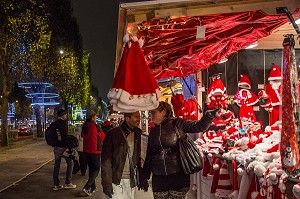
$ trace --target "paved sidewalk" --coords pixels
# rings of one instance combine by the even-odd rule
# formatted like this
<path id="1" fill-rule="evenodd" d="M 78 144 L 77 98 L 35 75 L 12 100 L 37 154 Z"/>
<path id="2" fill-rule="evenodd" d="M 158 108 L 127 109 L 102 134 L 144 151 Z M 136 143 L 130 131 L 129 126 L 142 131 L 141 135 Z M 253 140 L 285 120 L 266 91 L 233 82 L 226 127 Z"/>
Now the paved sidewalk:
<path id="1" fill-rule="evenodd" d="M 52 180 L 52 174 L 54 161 L 53 160 L 53 152 L 52 147 L 50 147 L 45 143 L 44 139 L 38 140 L 29 140 L 20 141 L 19 146 L 14 146 L 14 148 L 5 150 L 1 149 L 0 152 L 0 198 L 3 199 L 36 199 L 44 198 L 43 199 L 63 198 L 66 199 L 80 197 L 86 197 L 82 191 L 82 189 L 88 177 L 88 176 L 82 176 L 79 174 L 73 175 L 73 183 L 77 185 L 76 189 L 72 190 L 67 190 L 53 191 L 52 188 L 53 181 Z M 102 191 L 102 188 L 100 182 L 100 177 L 98 177 L 96 182 L 99 190 L 90 197 L 91 198 L 104 199 L 105 197 Z M 147 192 L 141 191 L 137 191 L 137 198 L 149 199 L 153 198 L 151 190 Z M 66 164 L 64 160 L 62 160 L 60 174 L 61 182 L 64 182 L 66 168 Z"/>
<path id="2" fill-rule="evenodd" d="M 73 175 L 73 183 L 77 185 L 76 189 L 55 191 L 52 190 L 53 183 L 52 179 L 53 163 L 54 165 L 53 156 L 53 148 L 47 145 L 44 139 L 34 140 L 32 138 L 25 140 L 16 142 L 11 149 L 6 149 L 0 148 L 0 199 L 52 199 L 54 198 L 59 199 L 61 198 L 68 199 L 80 197 L 88 197 L 81 191 L 89 176 L 82 176 L 79 174 Z M 89 198 L 105 199 L 100 181 L 100 177 L 97 177 L 96 184 L 99 190 L 90 197 Z M 148 192 L 141 191 L 137 191 L 137 199 L 148 199 L 153 198 L 151 188 L 150 187 Z M 66 168 L 66 164 L 64 160 L 62 160 L 60 172 L 60 181 L 64 182 Z M 191 199 L 195 198 L 191 192 L 187 198 Z"/>

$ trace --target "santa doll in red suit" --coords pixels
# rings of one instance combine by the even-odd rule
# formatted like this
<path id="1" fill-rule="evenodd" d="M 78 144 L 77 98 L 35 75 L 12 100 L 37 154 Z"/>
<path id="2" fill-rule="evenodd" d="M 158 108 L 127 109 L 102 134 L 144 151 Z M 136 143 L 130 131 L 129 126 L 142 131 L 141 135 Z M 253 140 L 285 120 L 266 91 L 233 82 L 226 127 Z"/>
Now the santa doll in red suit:
<path id="1" fill-rule="evenodd" d="M 216 108 L 227 108 L 227 99 L 228 95 L 225 93 L 226 89 L 226 88 L 221 80 L 219 75 L 212 76 L 213 80 L 208 90 L 207 95 L 206 104 L 209 109 Z"/>
<path id="2" fill-rule="evenodd" d="M 270 125 L 274 124 L 275 122 L 279 120 L 280 109 L 281 103 L 281 80 L 282 82 L 281 72 L 280 68 L 276 65 L 273 65 L 271 69 L 270 74 L 268 80 L 269 80 L 269 84 L 266 84 L 266 92 L 270 98 L 271 100 L 271 104 L 273 108 L 270 113 Z"/>
<path id="3" fill-rule="evenodd" d="M 242 105 L 251 106 L 255 105 L 258 101 L 258 99 L 256 95 L 250 90 L 251 88 L 251 84 L 250 80 L 247 76 L 242 74 L 240 79 L 238 83 L 238 87 L 241 89 L 237 91 L 234 97 L 234 101 L 240 108 Z"/>

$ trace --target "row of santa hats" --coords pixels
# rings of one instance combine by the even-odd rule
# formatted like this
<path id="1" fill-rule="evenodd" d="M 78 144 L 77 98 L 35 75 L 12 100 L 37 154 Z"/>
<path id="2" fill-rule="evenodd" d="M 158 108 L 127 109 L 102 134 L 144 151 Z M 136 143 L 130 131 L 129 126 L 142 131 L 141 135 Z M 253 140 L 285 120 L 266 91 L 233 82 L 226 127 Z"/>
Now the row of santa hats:
<path id="1" fill-rule="evenodd" d="M 288 175 L 283 170 L 280 163 L 276 163 L 274 162 L 270 168 L 264 171 L 261 177 L 257 175 L 252 171 L 248 171 L 239 167 L 236 160 L 231 161 L 232 167 L 231 165 L 232 174 L 230 175 L 228 167 L 228 161 L 215 157 L 204 156 L 204 167 L 202 173 L 203 176 L 209 178 L 207 179 L 212 179 L 211 189 L 210 192 L 212 196 L 211 198 L 217 197 L 218 198 L 231 198 L 235 199 L 239 198 L 254 199 L 287 199 L 286 187 L 286 183 Z M 299 184 L 294 185 L 292 190 L 293 194 L 293 199 L 300 199 L 300 182 Z M 238 175 L 242 176 L 240 183 L 238 181 Z"/>
<path id="2" fill-rule="evenodd" d="M 198 120 L 198 110 L 199 112 L 197 100 L 193 98 L 185 100 L 183 94 L 174 94 L 171 99 L 171 103 L 173 107 L 174 113 L 176 117 L 182 117 L 183 119 L 194 120 Z"/>

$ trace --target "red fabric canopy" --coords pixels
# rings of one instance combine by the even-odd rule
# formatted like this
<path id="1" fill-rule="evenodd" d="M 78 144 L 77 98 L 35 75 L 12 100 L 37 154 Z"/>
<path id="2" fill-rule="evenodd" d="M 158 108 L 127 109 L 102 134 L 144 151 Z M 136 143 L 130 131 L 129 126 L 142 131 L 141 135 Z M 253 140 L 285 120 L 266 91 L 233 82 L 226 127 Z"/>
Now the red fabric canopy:
<path id="1" fill-rule="evenodd" d="M 162 19 L 152 19 L 139 25 L 138 37 L 144 37 L 145 41 L 143 47 L 144 52 L 147 63 L 157 79 L 172 77 L 179 77 L 186 76 L 199 70 L 205 69 L 219 62 L 233 53 L 246 47 L 264 37 L 270 35 L 272 31 L 289 21 L 286 15 L 268 15 L 261 11 L 253 11 L 237 13 L 218 14 L 212 15 L 192 17 L 184 17 L 166 20 Z M 206 26 L 205 40 L 196 40 L 196 36 L 197 26 Z M 294 19 L 300 15 L 300 9 L 298 8 L 293 14 Z"/>

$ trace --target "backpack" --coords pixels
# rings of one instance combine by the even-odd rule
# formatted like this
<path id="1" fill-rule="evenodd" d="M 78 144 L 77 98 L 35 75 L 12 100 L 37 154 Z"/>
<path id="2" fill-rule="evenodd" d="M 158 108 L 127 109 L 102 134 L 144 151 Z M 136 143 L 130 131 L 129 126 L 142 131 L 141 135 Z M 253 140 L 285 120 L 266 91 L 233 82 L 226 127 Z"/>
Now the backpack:
<path id="1" fill-rule="evenodd" d="M 45 134 L 45 139 L 47 143 L 49 146 L 53 146 L 58 142 L 57 131 L 58 129 L 56 127 L 55 122 L 52 122 L 48 128 L 46 129 Z"/>

